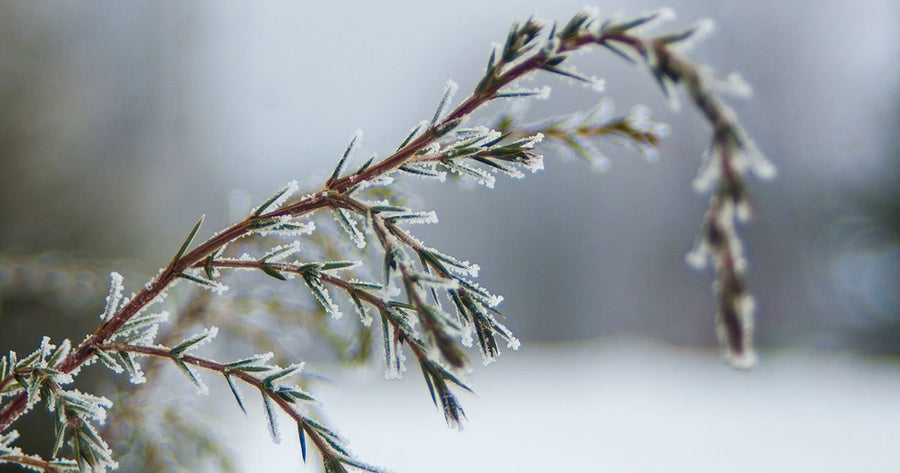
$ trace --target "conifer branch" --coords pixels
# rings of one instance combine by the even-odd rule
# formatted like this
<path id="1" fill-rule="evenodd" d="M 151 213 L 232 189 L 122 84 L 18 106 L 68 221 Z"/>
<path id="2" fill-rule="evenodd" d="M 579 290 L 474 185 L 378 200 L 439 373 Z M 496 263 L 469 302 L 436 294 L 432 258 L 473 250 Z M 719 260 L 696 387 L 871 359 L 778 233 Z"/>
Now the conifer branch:
<path id="1" fill-rule="evenodd" d="M 703 31 L 702 25 L 672 34 L 649 36 L 637 31 L 667 16 L 658 12 L 626 20 L 601 22 L 593 10 L 583 10 L 561 27 L 548 28 L 534 17 L 513 25 L 504 44 L 492 50 L 485 72 L 472 93 L 453 108 L 454 82 L 449 83 L 432 118 L 417 125 L 393 154 L 377 162 L 371 159 L 351 173 L 346 172 L 360 135 L 356 133 L 321 190 L 296 198 L 298 187 L 294 180 L 237 222 L 192 248 L 203 218 L 196 223 L 167 266 L 128 299 L 123 297 L 123 278 L 113 272 L 106 306 L 98 328 L 74 349 L 67 339 L 57 347 L 45 339 L 37 351 L 19 360 L 14 353 L 0 359 L 0 435 L 38 402 L 57 413 L 57 449 L 70 437 L 78 469 L 99 472 L 116 466 L 110 450 L 93 425 L 104 421 L 109 400 L 63 388 L 88 363 L 98 361 L 115 372 L 127 372 L 135 384 L 146 380 L 136 357 L 149 356 L 171 360 L 202 391 L 206 389 L 193 367 L 223 374 L 241 409 L 245 405 L 231 378 L 236 377 L 261 392 L 273 437 L 278 437 L 272 406 L 278 406 L 296 421 L 304 453 L 307 438 L 322 455 L 326 471 L 345 471 L 347 466 L 370 471 L 378 470 L 353 458 L 334 432 L 299 413 L 295 404 L 312 398 L 297 389 L 276 382 L 295 373 L 296 366 L 280 369 L 254 358 L 225 364 L 187 354 L 216 335 L 214 326 L 167 348 L 152 345 L 166 313 L 147 314 L 148 308 L 161 301 L 180 280 L 220 294 L 229 288 L 221 282 L 220 269 L 257 270 L 282 283 L 299 278 L 328 315 L 341 317 L 341 303 L 332 298 L 329 288 L 345 295 L 366 325 L 372 322 L 371 309 L 380 316 L 389 378 L 403 372 L 406 349 L 416 357 L 435 405 L 440 404 L 449 425 L 457 427 L 465 415 L 449 385 L 469 389 L 457 374 L 468 364 L 464 349 L 476 337 L 486 363 L 499 354 L 497 336 L 515 350 L 520 343 L 498 319 L 500 299 L 470 279 L 477 275 L 478 266 L 431 249 L 410 234 L 406 225 L 437 222 L 435 213 L 406 208 L 388 183 L 398 173 L 442 180 L 450 172 L 493 188 L 497 174 L 519 178 L 544 167 L 537 147 L 543 138 L 561 143 L 588 160 L 601 162 L 590 140 L 613 135 L 652 156 L 666 128 L 649 121 L 643 109 L 615 119 L 590 113 L 528 127 L 508 117 L 492 128 L 463 126 L 473 113 L 495 100 L 521 97 L 546 98 L 548 89 L 521 89 L 515 84 L 529 75 L 544 71 L 599 89 L 603 82 L 573 70 L 567 59 L 576 51 L 596 45 L 648 68 L 673 106 L 677 104 L 676 88 L 681 87 L 713 129 L 709 158 L 694 183 L 697 191 L 712 193 L 695 249 L 687 255 L 688 262 L 699 268 L 711 261 L 716 270 L 717 326 L 725 357 L 737 367 L 753 364 L 752 329 L 753 300 L 745 284 L 745 261 L 736 224 L 750 216 L 744 180 L 748 171 L 763 179 L 775 174 L 738 122 L 733 111 L 714 93 L 718 83 L 678 52 Z M 303 263 L 289 259 L 302 248 L 299 238 L 317 230 L 312 215 L 327 208 L 338 225 L 360 249 L 374 236 L 383 254 L 384 280 L 374 284 L 336 276 L 334 272 L 351 270 L 356 263 L 342 260 Z M 291 240 L 289 244 L 274 247 L 258 258 L 226 256 L 229 244 L 253 235 Z M 25 465 L 28 457 L 16 452 L 6 455 Z M 442 300 L 455 308 L 455 317 L 444 313 Z M 396 280 L 406 300 L 393 299 Z"/>

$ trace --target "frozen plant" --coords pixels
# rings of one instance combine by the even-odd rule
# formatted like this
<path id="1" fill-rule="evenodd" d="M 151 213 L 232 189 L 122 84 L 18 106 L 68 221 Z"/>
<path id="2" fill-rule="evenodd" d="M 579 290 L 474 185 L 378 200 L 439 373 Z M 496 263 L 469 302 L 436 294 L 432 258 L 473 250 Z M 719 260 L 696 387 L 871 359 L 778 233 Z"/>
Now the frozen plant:
<path id="1" fill-rule="evenodd" d="M 603 138 L 628 143 L 652 158 L 668 127 L 652 121 L 645 107 L 617 117 L 606 102 L 593 110 L 529 124 L 510 114 L 493 123 L 478 123 L 473 113 L 497 99 L 548 98 L 549 87 L 523 88 L 518 84 L 527 76 L 548 73 L 599 89 L 603 81 L 580 74 L 567 60 L 574 52 L 597 46 L 648 69 L 674 108 L 683 93 L 713 128 L 710 151 L 694 185 L 697 191 L 711 195 L 698 239 L 686 260 L 695 267 L 710 265 L 715 269 L 716 325 L 725 358 L 738 368 L 753 364 L 752 327 L 753 301 L 744 278 L 745 263 L 737 223 L 749 217 L 744 178 L 749 172 L 766 179 L 775 173 L 715 91 L 746 92 L 740 80 L 720 81 L 682 55 L 686 46 L 709 28 L 707 23 L 669 34 L 649 34 L 646 28 L 672 15 L 666 10 L 628 19 L 602 21 L 592 9 L 584 9 L 563 25 L 550 25 L 533 17 L 513 25 L 504 43 L 491 50 L 483 76 L 469 95 L 456 103 L 457 84 L 449 82 L 435 112 L 414 128 L 387 157 L 351 166 L 361 133 L 357 131 L 322 188 L 303 195 L 293 180 L 238 222 L 195 245 L 202 218 L 195 224 L 169 263 L 135 293 L 125 297 L 126 280 L 114 272 L 99 326 L 80 343 L 43 341 L 38 349 L 23 358 L 12 352 L 0 359 L 0 461 L 40 471 L 108 471 L 116 468 L 115 454 L 103 437 L 110 400 L 71 388 L 82 367 L 98 362 L 115 373 L 127 374 L 133 383 L 152 382 L 154 373 L 144 370 L 153 358 L 174 364 L 202 394 L 208 392 L 204 371 L 222 378 L 242 411 L 254 392 L 262 402 L 273 440 L 283 437 L 275 411 L 284 411 L 294 423 L 305 460 L 308 449 L 316 450 L 326 472 L 381 471 L 354 457 L 336 431 L 316 420 L 311 395 L 302 387 L 303 363 L 277 364 L 271 352 L 223 362 L 199 354 L 220 332 L 212 325 L 186 336 L 164 324 L 171 317 L 190 327 L 210 299 L 230 297 L 224 279 L 233 270 L 257 271 L 283 283 L 304 285 L 323 313 L 337 320 L 350 307 L 366 330 L 380 330 L 387 377 L 399 377 L 413 363 L 420 369 L 431 396 L 450 426 L 458 426 L 465 417 L 456 392 L 469 389 L 462 377 L 470 362 L 467 347 L 476 344 L 485 363 L 495 359 L 503 346 L 516 350 L 521 343 L 501 321 L 498 306 L 503 299 L 475 282 L 480 267 L 428 246 L 410 233 L 410 225 L 437 223 L 435 212 L 408 207 L 393 181 L 411 176 L 445 180 L 449 174 L 493 188 L 499 175 L 519 178 L 543 169 L 542 146 L 553 143 L 601 167 L 604 160 L 595 143 Z M 13 444 L 18 436 L 13 425 L 37 406 L 53 412 L 57 430 L 49 460 L 22 451 Z M 208 290 L 197 305 L 171 315 L 158 307 L 168 292 L 181 281 Z M 360 249 L 352 253 L 333 243 L 343 237 Z M 310 260 L 306 255 L 310 246 L 329 257 Z M 313 220 L 323 213 L 335 221 Z M 223 330 L 240 324 L 232 318 Z M 315 329 L 325 338 L 324 324 Z"/>

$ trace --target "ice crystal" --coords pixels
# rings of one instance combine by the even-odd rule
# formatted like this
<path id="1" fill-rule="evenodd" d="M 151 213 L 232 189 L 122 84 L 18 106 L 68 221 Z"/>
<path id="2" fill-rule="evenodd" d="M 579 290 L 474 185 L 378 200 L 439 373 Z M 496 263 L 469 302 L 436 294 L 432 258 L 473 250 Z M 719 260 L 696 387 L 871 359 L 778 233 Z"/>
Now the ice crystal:
<path id="1" fill-rule="evenodd" d="M 110 276 L 111 281 L 109 293 L 106 298 L 106 304 L 103 312 L 100 316 L 100 319 L 104 321 L 109 320 L 115 313 L 118 309 L 122 297 L 122 293 L 124 288 L 123 283 L 123 277 L 117 272 L 112 272 Z"/>
<path id="2" fill-rule="evenodd" d="M 192 268 L 180 274 L 180 277 L 189 281 L 202 288 L 210 291 L 220 296 L 230 288 L 223 283 L 206 278 L 202 269 Z"/>
<path id="3" fill-rule="evenodd" d="M 366 243 L 365 236 L 359 228 L 357 223 L 348 211 L 342 208 L 332 208 L 332 214 L 335 220 L 339 225 L 348 235 L 357 247 L 361 249 L 365 247 Z"/>
<path id="4" fill-rule="evenodd" d="M 280 207 L 299 190 L 299 185 L 296 180 L 292 180 L 283 187 L 271 197 L 258 207 L 254 208 L 250 213 L 254 216 L 259 216 L 271 209 L 276 209 Z"/>
<path id="5" fill-rule="evenodd" d="M 435 125 L 442 119 L 449 109 L 453 97 L 458 88 L 458 84 L 452 80 L 448 80 L 447 84 L 445 88 L 437 109 L 431 121 L 431 126 Z"/>

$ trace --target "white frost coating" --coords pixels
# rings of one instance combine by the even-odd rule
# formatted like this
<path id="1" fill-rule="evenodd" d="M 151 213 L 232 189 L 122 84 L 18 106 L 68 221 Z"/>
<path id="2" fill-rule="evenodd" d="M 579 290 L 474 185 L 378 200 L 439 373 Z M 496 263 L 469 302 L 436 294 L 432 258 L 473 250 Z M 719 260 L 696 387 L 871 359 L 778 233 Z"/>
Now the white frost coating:
<path id="1" fill-rule="evenodd" d="M 358 186 L 358 190 L 363 190 L 371 187 L 384 186 L 388 186 L 394 182 L 393 178 L 389 176 L 381 175 L 367 181 L 362 181 Z"/>
<path id="2" fill-rule="evenodd" d="M 429 123 L 427 120 L 422 120 L 416 124 L 413 128 L 411 128 L 406 141 L 403 145 L 404 146 L 416 138 L 420 134 L 422 130 L 425 130 Z"/>
<path id="3" fill-rule="evenodd" d="M 103 365 L 115 373 L 120 374 L 124 372 L 124 369 L 114 358 L 104 351 L 99 349 L 95 351 L 95 354 L 100 361 L 101 361 Z"/>
<path id="4" fill-rule="evenodd" d="M 474 338 L 474 330 L 472 326 L 468 324 L 465 324 L 461 331 L 461 342 L 464 347 L 470 348 L 473 346 Z"/>
<path id="5" fill-rule="evenodd" d="M 291 180 L 275 194 L 280 196 L 267 205 L 265 210 L 270 209 L 277 209 L 299 190 L 299 183 L 295 180 Z M 253 209 L 250 213 L 255 213 L 260 210 L 261 206 Z"/>
<path id="6" fill-rule="evenodd" d="M 460 278 L 458 280 L 462 286 L 466 288 L 470 294 L 485 304 L 489 307 L 493 308 L 499 305 L 505 299 L 501 296 L 492 294 L 481 286 L 476 282 Z"/>
<path id="7" fill-rule="evenodd" d="M 692 49 L 697 44 L 711 34 L 715 28 L 715 22 L 711 19 L 706 18 L 698 20 L 691 28 L 692 34 L 684 40 L 672 44 L 671 47 L 682 52 Z"/>
<path id="8" fill-rule="evenodd" d="M 400 296 L 402 294 L 402 290 L 393 282 L 395 281 L 390 281 L 388 285 L 384 288 L 382 292 L 384 302 L 389 302 L 393 298 Z"/>
<path id="9" fill-rule="evenodd" d="M 461 163 L 453 162 L 444 163 L 450 170 L 460 175 L 465 175 L 471 177 L 479 184 L 491 189 L 495 188 L 496 177 L 489 172 L 481 168 L 467 166 Z"/>
<path id="10" fill-rule="evenodd" d="M 6 434 L 0 435 L 0 447 L 7 447 L 9 446 L 21 436 L 17 431 L 17 430 L 13 430 Z"/>
<path id="11" fill-rule="evenodd" d="M 217 326 L 211 326 L 194 335 L 191 339 L 199 339 L 199 341 L 191 346 L 188 350 L 192 350 L 209 343 L 218 335 L 219 329 Z"/>
<path id="12" fill-rule="evenodd" d="M 453 97 L 458 89 L 458 84 L 451 79 L 446 84 L 441 101 L 431 122 L 432 125 L 436 124 L 440 120 L 442 119 L 449 109 Z"/>
<path id="13" fill-rule="evenodd" d="M 736 208 L 735 213 L 739 222 L 747 222 L 751 219 L 752 215 L 752 209 L 750 203 L 743 199 L 738 202 Z"/>
<path id="14" fill-rule="evenodd" d="M 159 328 L 158 324 L 150 326 L 138 337 L 132 341 L 133 344 L 138 345 L 148 346 L 152 345 L 158 333 Z M 165 313 L 167 315 L 169 314 Z"/>
<path id="15" fill-rule="evenodd" d="M 608 171 L 611 165 L 610 159 L 603 154 L 597 156 L 589 163 L 592 171 L 600 173 Z"/>
<path id="16" fill-rule="evenodd" d="M 746 82 L 741 74 L 736 72 L 730 73 L 722 84 L 722 90 L 735 96 L 742 98 L 748 98 L 752 97 L 753 93 L 752 87 Z"/>
<path id="17" fill-rule="evenodd" d="M 685 262 L 697 271 L 705 269 L 709 258 L 711 257 L 711 253 L 707 243 L 701 241 L 696 244 L 694 248 L 685 255 Z"/>
<path id="18" fill-rule="evenodd" d="M 605 92 L 605 80 L 601 78 L 591 77 L 589 82 L 586 85 L 590 87 L 593 91 L 598 92 Z"/>
<path id="19" fill-rule="evenodd" d="M 653 162 L 658 161 L 659 157 L 659 150 L 654 146 L 645 144 L 640 142 L 634 144 L 643 157 L 648 161 Z"/>
<path id="20" fill-rule="evenodd" d="M 398 221 L 410 224 L 433 224 L 438 223 L 438 218 L 435 211 L 424 211 L 420 212 L 409 213 L 398 215 L 392 215 L 387 218 L 393 218 Z"/>
<path id="21" fill-rule="evenodd" d="M 163 311 L 155 314 L 135 316 L 130 320 L 115 334 L 114 338 L 132 334 L 147 330 L 148 330 L 152 327 L 168 320 L 169 315 L 169 311 Z"/>
<path id="22" fill-rule="evenodd" d="M 713 184 L 716 182 L 720 173 L 720 158 L 718 150 L 714 149 L 712 154 L 707 158 L 707 162 L 703 165 L 691 185 L 696 193 L 705 193 L 712 189 Z"/>
<path id="23" fill-rule="evenodd" d="M 110 289 L 107 297 L 106 298 L 106 305 L 103 314 L 99 315 L 101 320 L 106 321 L 110 319 L 116 312 L 121 301 L 123 289 L 123 278 L 118 272 L 111 272 L 111 278 Z"/>
<path id="24" fill-rule="evenodd" d="M 543 141 L 544 137 L 543 133 L 538 132 L 534 135 L 525 138 L 519 141 L 522 147 L 527 149 L 531 149 L 537 144 Z"/>
<path id="25" fill-rule="evenodd" d="M 630 126 L 639 131 L 649 131 L 654 124 L 650 118 L 651 110 L 648 106 L 641 104 L 634 106 L 626 117 L 626 119 Z"/>
<path id="26" fill-rule="evenodd" d="M 356 246 L 361 249 L 365 247 L 366 243 L 365 237 L 361 230 L 358 228 L 357 223 L 353 218 L 349 212 L 341 208 L 332 208 L 332 213 L 334 218 L 339 225 L 348 235 Z"/>
<path id="27" fill-rule="evenodd" d="M 394 343 L 390 341 L 388 351 L 389 360 L 386 360 L 387 364 L 387 368 L 385 374 L 385 379 L 401 379 L 404 372 L 406 372 L 406 366 L 405 362 L 407 359 L 405 353 Z M 388 324 L 391 335 L 393 338 L 394 329 L 392 325 Z"/>
<path id="28" fill-rule="evenodd" d="M 436 154 L 440 151 L 440 141 L 432 141 L 424 148 L 421 153 L 425 155 L 429 155 Z"/>
<path id="29" fill-rule="evenodd" d="M 353 304 L 356 311 L 360 318 L 361 323 L 366 327 L 370 327 L 373 323 L 374 319 L 370 313 L 370 308 L 365 305 L 361 300 L 359 304 Z"/>
<path id="30" fill-rule="evenodd" d="M 498 97 L 510 100 L 516 100 L 529 98 L 539 100 L 547 100 L 550 96 L 551 88 L 546 85 L 538 89 L 514 88 L 505 90 L 499 93 Z"/>
<path id="31" fill-rule="evenodd" d="M 668 136 L 671 132 L 671 128 L 667 123 L 656 122 L 651 126 L 650 132 L 654 137 L 659 138 L 664 138 Z"/>
<path id="32" fill-rule="evenodd" d="M 309 235 L 316 229 L 315 222 L 310 221 L 306 222 L 297 221 L 292 216 L 281 216 L 272 224 L 251 231 L 262 236 L 274 235 L 285 236 L 296 236 Z"/>
<path id="33" fill-rule="evenodd" d="M 762 153 L 757 147 L 753 141 L 745 137 L 741 158 L 745 164 L 758 178 L 766 180 L 776 177 L 777 173 L 777 169 Z"/>
<path id="34" fill-rule="evenodd" d="M 217 295 L 222 295 L 230 288 L 226 285 L 217 281 L 206 279 L 204 270 L 197 268 L 195 268 L 188 272 L 183 273 L 189 276 L 189 278 L 185 278 L 190 282 L 198 286 L 211 291 L 212 292 Z M 164 294 L 164 291 L 159 294 Z"/>
<path id="35" fill-rule="evenodd" d="M 404 170 L 416 177 L 424 179 L 435 179 L 442 183 L 446 181 L 447 172 L 436 169 L 436 165 L 433 163 L 418 163 L 416 164 L 408 164 L 404 166 Z M 389 203 L 379 205 L 390 205 Z M 408 171 L 408 170 L 412 170 L 412 172 Z"/>
<path id="36" fill-rule="evenodd" d="M 676 17 L 676 12 L 672 8 L 668 7 L 663 7 L 658 9 L 656 13 L 656 17 L 655 21 L 662 22 L 674 20 Z"/>
<path id="37" fill-rule="evenodd" d="M 300 241 L 296 240 L 289 244 L 276 246 L 266 254 L 263 259 L 267 262 L 277 262 L 282 261 L 286 258 L 300 252 L 301 246 Z"/>
<path id="38" fill-rule="evenodd" d="M 338 305 L 333 300 L 327 290 L 318 279 L 307 279 L 307 284 L 316 300 L 320 303 L 325 310 L 332 318 L 337 319 L 341 318 L 343 315 Z"/>
<path id="39" fill-rule="evenodd" d="M 445 278 L 427 273 L 417 272 L 408 275 L 417 282 L 420 283 L 424 286 L 431 287 L 436 289 L 455 290 L 459 288 L 459 284 L 458 280 L 451 278 Z"/>
<path id="40" fill-rule="evenodd" d="M 101 424 L 105 422 L 107 415 L 107 409 L 113 406 L 112 401 L 105 397 L 82 392 L 76 389 L 75 390 L 65 391 L 62 395 L 66 401 L 77 405 L 83 409 L 83 417 L 96 421 Z"/>
<path id="41" fill-rule="evenodd" d="M 38 359 L 42 362 L 45 360 L 50 353 L 56 346 L 51 343 L 51 338 L 48 336 L 43 336 L 41 342 L 39 346 L 39 350 L 40 354 Z"/>
<path id="42" fill-rule="evenodd" d="M 754 366 L 757 360 L 756 354 L 752 347 L 753 319 L 753 315 L 755 308 L 755 301 L 752 296 L 744 295 L 736 302 L 736 307 L 735 307 L 743 338 L 742 343 L 744 349 L 742 353 L 737 353 L 731 350 L 727 342 L 727 329 L 725 328 L 721 313 L 717 313 L 717 334 L 720 340 L 721 345 L 725 348 L 724 357 L 728 363 L 737 368 L 745 369 Z"/>
<path id="43" fill-rule="evenodd" d="M 527 161 L 522 165 L 533 173 L 535 173 L 544 169 L 544 159 L 543 155 L 535 155 L 534 158 Z"/>
<path id="44" fill-rule="evenodd" d="M 585 5 L 580 9 L 578 14 L 586 16 L 589 20 L 587 21 L 592 21 L 597 19 L 600 15 L 600 8 L 595 5 Z"/>
<path id="45" fill-rule="evenodd" d="M 134 359 L 134 365 L 133 369 L 130 373 L 129 381 L 133 384 L 138 385 L 146 383 L 147 380 L 143 371 L 139 363 Z"/>
<path id="46" fill-rule="evenodd" d="M 479 273 L 480 269 L 479 265 L 467 261 L 462 261 L 446 254 L 444 254 L 433 248 L 427 248 L 427 251 L 434 255 L 434 256 L 448 265 L 448 269 L 453 272 L 472 277 L 477 277 Z"/>

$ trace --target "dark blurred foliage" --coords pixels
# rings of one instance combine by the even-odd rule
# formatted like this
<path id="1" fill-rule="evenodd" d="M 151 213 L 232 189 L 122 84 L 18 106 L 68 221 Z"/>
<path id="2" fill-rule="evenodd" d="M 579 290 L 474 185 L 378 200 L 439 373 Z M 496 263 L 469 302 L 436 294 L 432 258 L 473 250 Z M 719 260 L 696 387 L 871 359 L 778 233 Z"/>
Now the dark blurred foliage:
<path id="1" fill-rule="evenodd" d="M 853 322 L 847 329 L 849 342 L 855 349 L 876 354 L 900 354 L 900 132 L 887 135 L 888 147 L 892 153 L 879 174 L 870 182 L 856 183 L 846 192 L 848 213 L 852 217 L 840 243 L 842 251 L 836 257 L 847 259 L 843 267 L 846 291 L 844 299 Z M 900 131 L 900 103 L 895 114 L 889 118 L 894 130 Z"/>

